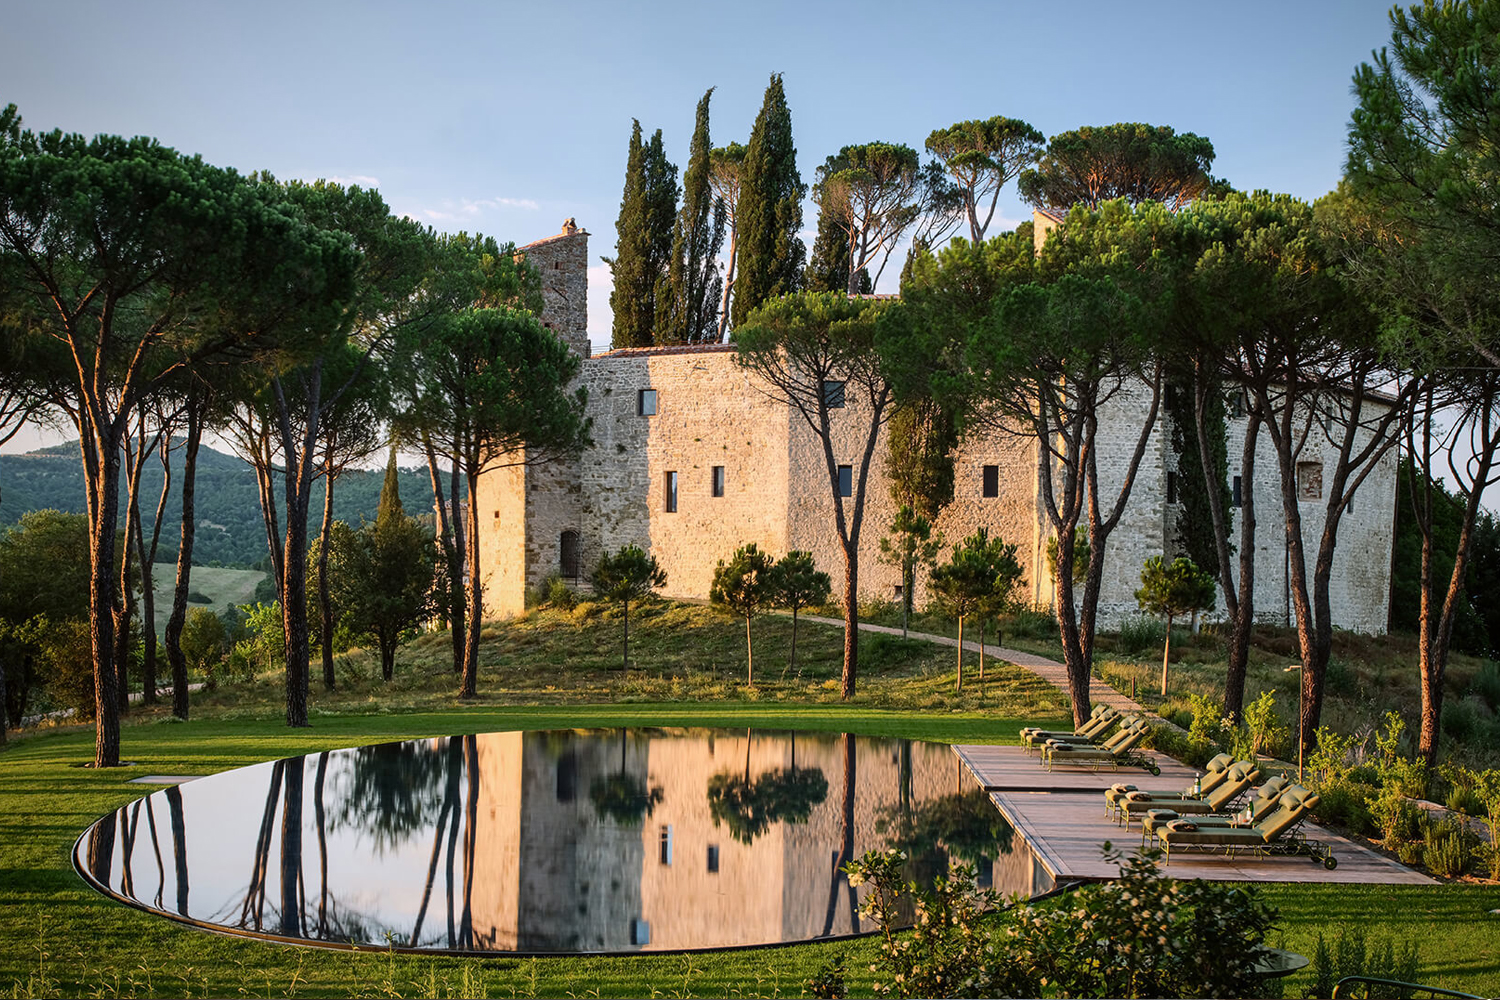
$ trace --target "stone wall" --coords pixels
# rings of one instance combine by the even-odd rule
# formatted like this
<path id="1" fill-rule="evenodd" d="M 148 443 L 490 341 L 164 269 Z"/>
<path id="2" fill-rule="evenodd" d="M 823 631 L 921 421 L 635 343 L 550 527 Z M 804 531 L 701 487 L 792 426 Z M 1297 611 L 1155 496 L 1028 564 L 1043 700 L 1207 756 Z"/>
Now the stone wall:
<path id="1" fill-rule="evenodd" d="M 833 579 L 835 598 L 844 591 L 845 561 L 834 518 L 835 500 L 821 443 L 799 412 L 777 401 L 736 365 L 732 347 L 722 345 L 629 349 L 586 358 L 585 296 L 587 234 L 575 228 L 520 249 L 541 269 L 549 291 L 545 320 L 585 353 L 576 385 L 587 389 L 594 445 L 575 462 L 497 471 L 480 478 L 481 535 L 489 614 L 512 614 L 523 608 L 524 592 L 560 570 L 562 533 L 575 531 L 583 580 L 602 554 L 632 543 L 649 551 L 667 573 L 666 596 L 706 598 L 716 563 L 750 541 L 777 557 L 792 549 L 806 549 Z M 1052 531 L 1039 491 L 1036 444 L 1027 434 L 982 427 L 968 433 L 955 458 L 955 500 L 936 520 L 947 544 L 939 559 L 980 526 L 1016 545 L 1028 599 L 1046 606 L 1054 602 L 1055 586 L 1046 565 L 1045 548 Z M 1097 624 L 1108 629 L 1139 610 L 1134 596 L 1146 558 L 1175 555 L 1175 509 L 1166 503 L 1167 472 L 1177 467 L 1164 414 L 1148 439 L 1128 504 L 1107 545 Z M 1367 632 L 1384 631 L 1389 588 L 1395 476 L 1393 455 L 1369 478 L 1342 526 L 1330 596 L 1336 625 Z M 1284 528 L 1274 456 L 1263 439 L 1253 485 L 1257 506 L 1257 609 L 1263 621 L 1286 621 Z M 882 430 L 870 459 L 859 547 L 861 599 L 895 600 L 900 569 L 880 561 L 880 542 L 895 515 L 886 469 L 886 440 Z M 1096 457 L 1104 517 L 1117 494 L 1151 401 L 1148 387 L 1127 384 L 1102 406 Z M 844 407 L 832 412 L 834 465 L 851 465 L 856 488 L 869 422 L 869 406 L 849 384 Z M 1324 501 L 1308 500 L 1301 505 L 1310 567 L 1322 527 Z M 1245 420 L 1229 422 L 1230 476 L 1237 475 Z M 1302 459 L 1332 466 L 1327 442 L 1317 433 Z M 984 467 L 997 467 L 998 497 L 983 496 Z M 668 473 L 676 473 L 677 510 L 667 511 Z M 655 391 L 655 414 L 640 413 L 642 391 Z M 712 496 L 713 470 L 724 467 L 724 496 Z M 929 599 L 921 574 L 914 592 L 918 607 Z M 841 500 L 852 518 L 852 497 Z"/>
<path id="2" fill-rule="evenodd" d="M 588 357 L 590 352 L 587 330 L 587 278 L 589 233 L 577 227 L 571 218 L 566 220 L 560 234 L 516 248 L 517 257 L 523 257 L 537 269 L 541 278 L 544 307 L 541 317 L 544 326 L 553 330 L 581 357 Z"/>

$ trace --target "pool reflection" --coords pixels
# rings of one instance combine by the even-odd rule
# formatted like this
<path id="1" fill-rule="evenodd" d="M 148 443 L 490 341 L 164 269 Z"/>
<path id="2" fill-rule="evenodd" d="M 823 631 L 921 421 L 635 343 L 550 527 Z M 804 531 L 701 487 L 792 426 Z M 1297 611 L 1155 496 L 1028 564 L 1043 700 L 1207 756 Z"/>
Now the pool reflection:
<path id="1" fill-rule="evenodd" d="M 1003 892 L 1036 893 L 1051 886 L 1044 872 L 945 744 L 803 732 L 621 729 L 485 734 L 376 745 L 269 762 L 158 791 L 102 819 L 78 842 L 77 867 L 101 889 L 143 908 L 232 931 L 312 942 L 444 951 L 530 953 L 626 952 L 727 947 L 800 941 L 860 933 L 859 894 L 839 869 L 866 850 L 896 847 L 909 852 L 912 877 L 930 880 L 958 860 L 977 866 L 981 881 Z"/>

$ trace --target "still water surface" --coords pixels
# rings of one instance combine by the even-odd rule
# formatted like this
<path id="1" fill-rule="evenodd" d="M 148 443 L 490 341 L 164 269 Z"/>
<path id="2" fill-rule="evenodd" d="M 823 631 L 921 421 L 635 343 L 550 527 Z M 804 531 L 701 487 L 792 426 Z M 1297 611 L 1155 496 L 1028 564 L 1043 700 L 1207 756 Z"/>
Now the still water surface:
<path id="1" fill-rule="evenodd" d="M 840 867 L 868 850 L 895 847 L 908 852 L 911 877 L 927 881 L 958 861 L 976 866 L 981 884 L 1026 896 L 1051 888 L 1047 875 L 945 744 L 840 734 L 751 730 L 619 729 L 497 733 L 405 741 L 306 755 L 229 771 L 156 792 L 101 819 L 79 840 L 74 863 L 102 891 L 149 911 L 231 932 L 310 943 L 475 953 L 619 953 L 750 946 L 842 937 L 875 930 L 857 914 L 865 887 L 851 888 Z"/>

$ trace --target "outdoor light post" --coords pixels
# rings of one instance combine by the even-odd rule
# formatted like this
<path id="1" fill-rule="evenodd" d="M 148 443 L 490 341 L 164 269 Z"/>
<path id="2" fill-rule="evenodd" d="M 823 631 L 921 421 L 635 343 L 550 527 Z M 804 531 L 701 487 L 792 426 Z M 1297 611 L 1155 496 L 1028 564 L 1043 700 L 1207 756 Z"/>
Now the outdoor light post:
<path id="1" fill-rule="evenodd" d="M 1298 746 L 1298 783 L 1301 784 L 1303 780 L 1304 728 L 1304 713 L 1303 708 L 1305 696 L 1300 675 L 1298 681 L 1299 697 L 1298 701 L 1299 707 Z M 1302 670 L 1302 663 L 1290 665 L 1284 668 L 1284 672 L 1294 672 Z"/>

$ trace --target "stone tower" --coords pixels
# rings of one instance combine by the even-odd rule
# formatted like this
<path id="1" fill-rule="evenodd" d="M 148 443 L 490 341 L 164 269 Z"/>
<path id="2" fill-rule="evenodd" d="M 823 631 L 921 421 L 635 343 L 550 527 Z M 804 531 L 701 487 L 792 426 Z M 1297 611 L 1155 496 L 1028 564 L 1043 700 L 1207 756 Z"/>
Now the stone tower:
<path id="1" fill-rule="evenodd" d="M 561 233 L 517 248 L 516 256 L 530 262 L 540 273 L 545 304 L 540 319 L 545 327 L 554 331 L 578 356 L 586 358 L 591 353 L 587 329 L 587 298 L 588 232 L 578 227 L 572 217 L 564 221 Z"/>

